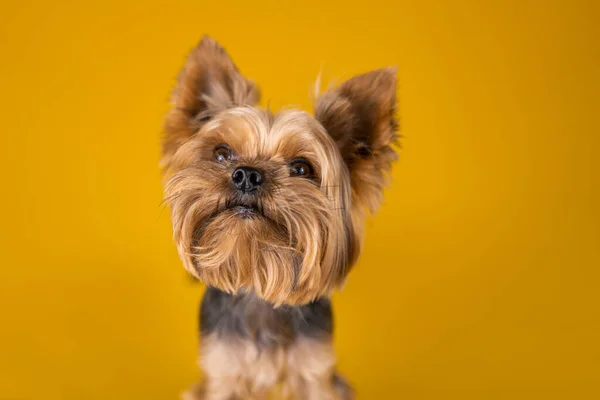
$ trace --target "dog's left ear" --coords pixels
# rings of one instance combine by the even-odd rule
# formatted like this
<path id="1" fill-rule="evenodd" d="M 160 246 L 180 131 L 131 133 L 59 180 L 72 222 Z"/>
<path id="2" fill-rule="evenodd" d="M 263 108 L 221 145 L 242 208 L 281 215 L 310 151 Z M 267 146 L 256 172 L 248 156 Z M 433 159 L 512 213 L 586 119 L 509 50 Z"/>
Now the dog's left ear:
<path id="1" fill-rule="evenodd" d="M 386 181 L 386 174 L 397 155 L 391 146 L 397 138 L 396 101 L 396 67 L 391 67 L 370 72 L 356 76 L 344 82 L 339 86 L 326 92 L 317 99 L 315 109 L 315 117 L 334 139 L 351 174 L 353 198 L 356 202 L 374 212 L 379 204 Z"/>
<path id="2" fill-rule="evenodd" d="M 179 146 L 200 129 L 202 125 L 214 115 L 219 112 L 238 105 L 254 105 L 259 101 L 260 92 L 253 82 L 245 78 L 239 71 L 225 50 L 212 38 L 205 35 L 195 49 L 191 52 L 179 77 L 172 99 L 172 107 L 166 117 L 164 128 L 165 136 L 163 143 L 163 164 L 168 164 L 170 158 L 175 152 Z"/>

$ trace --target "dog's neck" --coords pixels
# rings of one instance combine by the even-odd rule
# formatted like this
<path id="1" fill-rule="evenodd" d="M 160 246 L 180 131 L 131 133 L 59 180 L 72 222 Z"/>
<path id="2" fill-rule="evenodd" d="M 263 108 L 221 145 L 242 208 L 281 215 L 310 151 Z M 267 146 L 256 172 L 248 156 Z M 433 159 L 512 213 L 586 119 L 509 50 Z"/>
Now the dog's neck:
<path id="1" fill-rule="evenodd" d="M 287 346 L 298 335 L 321 337 L 331 335 L 333 328 L 331 301 L 327 298 L 322 298 L 308 304 L 299 306 L 291 306 L 285 305 L 277 307 L 260 298 L 251 292 L 242 293 L 234 295 L 226 293 L 210 286 L 206 291 L 200 312 L 200 328 L 203 335 L 216 334 L 220 336 L 234 336 L 248 339 L 262 346 L 276 345 L 281 346 Z"/>

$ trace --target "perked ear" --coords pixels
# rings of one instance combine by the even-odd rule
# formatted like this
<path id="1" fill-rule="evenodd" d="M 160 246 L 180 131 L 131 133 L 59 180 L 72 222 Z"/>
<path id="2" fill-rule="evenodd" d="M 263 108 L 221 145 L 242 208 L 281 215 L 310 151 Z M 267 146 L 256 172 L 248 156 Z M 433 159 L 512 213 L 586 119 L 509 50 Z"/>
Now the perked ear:
<path id="1" fill-rule="evenodd" d="M 351 174 L 352 189 L 354 203 L 361 207 L 365 207 L 374 212 L 379 205 L 383 189 L 387 182 L 387 173 L 397 156 L 391 146 L 396 140 L 398 127 L 396 116 L 396 67 L 391 67 L 370 72 L 356 76 L 344 82 L 339 86 L 326 92 L 317 99 L 315 110 L 315 117 L 328 132 L 337 144 Z"/>
<path id="2" fill-rule="evenodd" d="M 260 92 L 253 82 L 243 77 L 225 50 L 212 38 L 205 35 L 197 46 L 188 57 L 184 67 L 180 74 L 172 99 L 172 107 L 166 117 L 164 128 L 166 134 L 163 143 L 163 164 L 168 164 L 171 157 L 180 145 L 196 132 L 207 121 L 216 113 L 238 105 L 254 105 L 259 101 Z"/>

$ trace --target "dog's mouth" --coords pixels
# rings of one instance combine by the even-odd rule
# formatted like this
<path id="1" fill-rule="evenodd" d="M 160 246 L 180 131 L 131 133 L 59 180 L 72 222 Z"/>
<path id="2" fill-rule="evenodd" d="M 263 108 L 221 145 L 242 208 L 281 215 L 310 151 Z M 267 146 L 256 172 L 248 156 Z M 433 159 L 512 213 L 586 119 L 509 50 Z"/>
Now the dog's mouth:
<path id="1" fill-rule="evenodd" d="M 257 217 L 258 216 L 264 216 L 264 213 L 259 204 L 251 199 L 236 199 L 226 202 L 224 211 L 229 211 L 234 213 L 244 219 Z"/>
<path id="2" fill-rule="evenodd" d="M 198 224 L 196 230 L 195 228 L 192 242 L 193 242 L 192 246 L 196 247 L 207 228 L 211 224 L 220 216 L 224 214 L 234 215 L 245 220 L 256 219 L 264 216 L 263 212 L 257 204 L 245 201 L 245 203 L 237 199 L 232 199 L 217 207 L 212 214 Z"/>
<path id="3" fill-rule="evenodd" d="M 261 214 L 257 206 L 255 205 L 248 205 L 242 204 L 244 205 L 236 205 L 228 207 L 229 210 L 233 210 L 236 214 L 245 219 L 246 218 L 251 218 L 260 214 Z"/>

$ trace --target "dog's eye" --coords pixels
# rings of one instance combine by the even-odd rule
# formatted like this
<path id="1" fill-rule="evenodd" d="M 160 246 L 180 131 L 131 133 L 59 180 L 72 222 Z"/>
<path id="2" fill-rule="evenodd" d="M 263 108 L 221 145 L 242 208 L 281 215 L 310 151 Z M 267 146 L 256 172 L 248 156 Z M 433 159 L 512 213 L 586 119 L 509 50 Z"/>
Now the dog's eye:
<path id="1" fill-rule="evenodd" d="M 289 165 L 290 169 L 290 176 L 297 176 L 311 178 L 313 175 L 313 171 L 312 167 L 306 160 L 302 159 L 297 159 L 292 161 Z"/>
<path id="2" fill-rule="evenodd" d="M 369 147 L 365 145 L 361 145 L 355 150 L 356 154 L 360 157 L 365 158 L 369 157 L 373 155 Z"/>
<path id="3" fill-rule="evenodd" d="M 214 157 L 217 162 L 221 163 L 226 161 L 230 161 L 232 158 L 232 152 L 229 146 L 224 144 L 216 147 L 213 152 Z"/>

